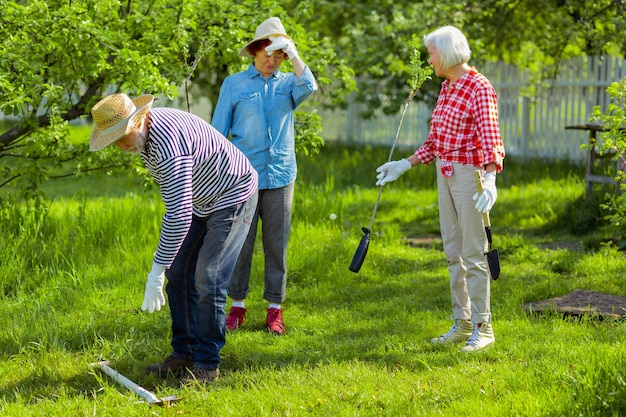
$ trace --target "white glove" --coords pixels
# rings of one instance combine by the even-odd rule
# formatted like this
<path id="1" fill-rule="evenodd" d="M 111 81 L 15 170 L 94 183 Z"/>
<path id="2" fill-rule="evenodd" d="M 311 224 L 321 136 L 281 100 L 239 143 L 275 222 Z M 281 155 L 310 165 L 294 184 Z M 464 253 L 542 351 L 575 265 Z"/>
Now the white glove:
<path id="1" fill-rule="evenodd" d="M 265 50 L 270 57 L 275 50 L 282 50 L 288 57 L 291 60 L 299 56 L 294 43 L 291 39 L 283 36 L 270 36 L 269 39 L 272 43 L 265 48 Z"/>
<path id="2" fill-rule="evenodd" d="M 152 269 L 148 275 L 145 290 L 144 298 L 142 306 L 142 310 L 151 313 L 155 311 L 160 311 L 162 306 L 166 304 L 165 298 L 163 293 L 163 289 L 165 277 L 165 267 L 153 262 Z"/>
<path id="3" fill-rule="evenodd" d="M 380 166 L 375 171 L 380 173 L 377 177 L 378 181 L 376 183 L 377 186 L 382 186 L 389 182 L 395 181 L 397 179 L 405 172 L 412 167 L 411 163 L 406 159 L 402 159 L 396 161 L 388 162 Z"/>
<path id="4" fill-rule="evenodd" d="M 473 200 L 477 202 L 475 206 L 476 210 L 482 213 L 486 213 L 490 211 L 494 204 L 497 198 L 496 179 L 496 174 L 493 172 L 489 172 L 484 175 L 482 182 L 483 188 L 482 194 L 478 192 L 473 195 Z"/>

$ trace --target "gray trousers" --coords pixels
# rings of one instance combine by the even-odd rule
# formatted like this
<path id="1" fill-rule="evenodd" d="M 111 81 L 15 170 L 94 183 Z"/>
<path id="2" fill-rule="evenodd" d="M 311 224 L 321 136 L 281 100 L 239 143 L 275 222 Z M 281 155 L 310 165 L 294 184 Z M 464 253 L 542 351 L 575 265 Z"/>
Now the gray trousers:
<path id="1" fill-rule="evenodd" d="M 255 213 L 245 242 L 239 256 L 228 290 L 228 296 L 235 300 L 242 300 L 246 298 L 250 290 L 249 286 L 252 262 L 259 220 L 261 221 L 261 230 L 264 255 L 264 293 L 263 298 L 269 302 L 280 303 L 284 302 L 286 294 L 287 264 L 287 248 L 290 234 L 294 188 L 294 183 L 282 188 L 259 190 L 257 209 Z"/>
<path id="2" fill-rule="evenodd" d="M 486 238 L 482 216 L 475 208 L 473 197 L 477 190 L 474 174 L 475 167 L 458 164 L 454 164 L 454 172 L 450 178 L 446 178 L 441 174 L 439 158 L 437 161 L 437 176 L 440 225 L 444 250 L 450 277 L 450 286 L 454 319 L 463 319 L 470 320 L 474 323 L 491 322 L 490 299 L 490 280 L 485 252 L 488 244 Z"/>

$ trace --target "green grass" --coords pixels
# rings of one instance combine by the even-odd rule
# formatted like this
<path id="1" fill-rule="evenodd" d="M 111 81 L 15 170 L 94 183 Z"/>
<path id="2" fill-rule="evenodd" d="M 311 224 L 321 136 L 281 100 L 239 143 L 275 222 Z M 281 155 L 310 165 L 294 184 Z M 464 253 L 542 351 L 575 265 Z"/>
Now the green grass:
<path id="1" fill-rule="evenodd" d="M 222 353 L 221 378 L 212 386 L 179 388 L 175 379 L 162 379 L 144 374 L 145 366 L 169 354 L 169 311 L 147 314 L 140 311 L 145 279 L 157 241 L 163 207 L 156 190 L 142 191 L 140 181 L 128 175 L 61 180 L 47 185 L 48 202 L 43 206 L 4 202 L 0 212 L 0 317 L 4 318 L 0 341 L 0 416 L 143 416 L 147 415 L 260 416 L 512 416 L 619 416 L 626 407 L 624 322 L 527 313 L 524 304 L 582 289 L 626 295 L 624 254 L 603 244 L 611 235 L 584 196 L 583 168 L 558 163 L 509 161 L 498 179 L 499 200 L 492 214 L 494 245 L 501 252 L 502 278 L 492 283 L 492 304 L 496 345 L 483 353 L 461 354 L 459 347 L 432 346 L 428 341 L 449 328 L 451 315 L 446 265 L 439 240 L 434 166 L 415 168 L 384 189 L 372 229 L 371 249 L 358 275 L 347 269 L 376 202 L 375 168 L 387 159 L 388 149 L 328 147 L 317 157 L 301 157 L 289 259 L 288 299 L 284 304 L 288 335 L 276 338 L 263 330 L 266 304 L 262 299 L 262 250 L 257 246 L 246 323 L 240 331 L 230 334 Z M 88 364 L 108 358 L 116 370 L 162 397 L 175 395 L 181 399 L 167 408 L 150 407 L 102 374 L 88 370 Z M 425 239 L 419 244 L 410 246 L 408 239 Z"/>

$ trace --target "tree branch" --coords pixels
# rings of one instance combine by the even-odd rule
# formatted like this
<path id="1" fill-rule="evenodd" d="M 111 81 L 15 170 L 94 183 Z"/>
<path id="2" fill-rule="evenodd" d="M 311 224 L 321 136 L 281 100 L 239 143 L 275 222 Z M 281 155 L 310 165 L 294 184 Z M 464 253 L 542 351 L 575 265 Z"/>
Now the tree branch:
<path id="1" fill-rule="evenodd" d="M 86 110 L 87 105 L 90 99 L 94 97 L 102 86 L 102 79 L 99 79 L 88 87 L 84 94 L 80 98 L 78 102 L 77 102 L 62 115 L 61 118 L 66 121 L 71 121 L 83 115 L 88 114 Z M 3 133 L 0 137 L 0 149 L 4 149 L 17 139 L 22 136 L 32 131 L 32 127 L 25 125 L 16 125 Z M 50 118 L 46 114 L 37 118 L 37 123 L 39 127 L 46 127 L 50 125 Z"/>
<path id="2" fill-rule="evenodd" d="M 110 169 L 121 168 L 125 166 L 124 164 L 114 164 L 112 165 L 108 165 L 91 168 L 78 171 L 69 172 L 64 174 L 60 174 L 54 175 L 49 176 L 50 179 L 56 179 L 74 176 L 78 173 L 85 173 L 102 170 L 105 169 Z"/>
<path id="3" fill-rule="evenodd" d="M 14 180 L 18 178 L 19 178 L 20 175 L 16 175 L 8 179 L 2 183 L 0 183 L 0 188 L 1 188 L 8 184 Z"/>

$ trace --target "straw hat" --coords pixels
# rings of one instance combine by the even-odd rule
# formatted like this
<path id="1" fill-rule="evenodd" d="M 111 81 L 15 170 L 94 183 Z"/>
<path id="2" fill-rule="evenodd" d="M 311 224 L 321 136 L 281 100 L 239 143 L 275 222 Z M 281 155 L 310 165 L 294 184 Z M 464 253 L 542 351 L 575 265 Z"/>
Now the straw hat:
<path id="1" fill-rule="evenodd" d="M 278 17 L 270 17 L 270 18 L 261 23 L 257 28 L 255 32 L 254 39 L 246 44 L 240 51 L 238 55 L 246 57 L 251 57 L 252 55 L 248 52 L 247 48 L 253 43 L 260 40 L 267 39 L 271 36 L 283 36 L 291 39 L 286 33 L 285 29 L 282 24 Z"/>
<path id="2" fill-rule="evenodd" d="M 96 151 L 102 149 L 126 135 L 130 129 L 140 122 L 150 109 L 154 100 L 154 96 L 150 94 L 142 95 L 132 100 L 125 94 L 112 94 L 102 99 L 92 108 L 91 112 L 95 125 L 90 138 L 90 151 Z"/>

